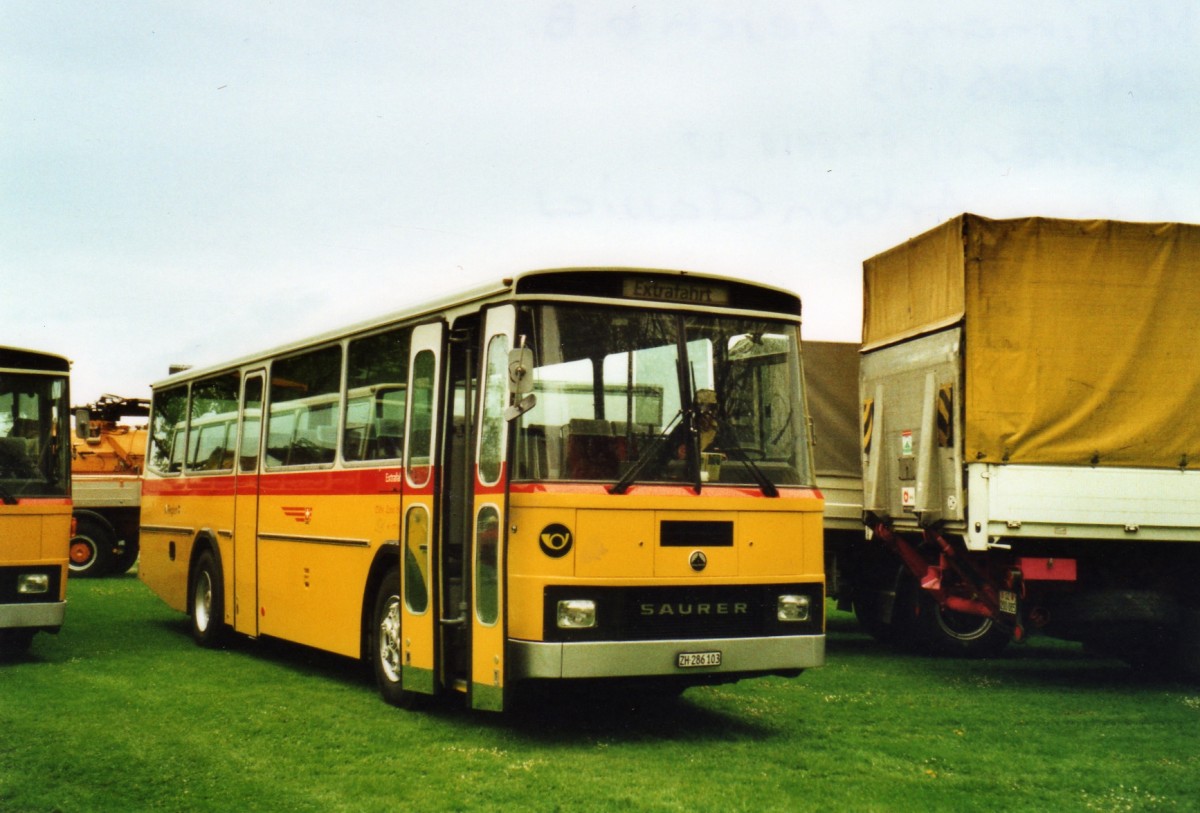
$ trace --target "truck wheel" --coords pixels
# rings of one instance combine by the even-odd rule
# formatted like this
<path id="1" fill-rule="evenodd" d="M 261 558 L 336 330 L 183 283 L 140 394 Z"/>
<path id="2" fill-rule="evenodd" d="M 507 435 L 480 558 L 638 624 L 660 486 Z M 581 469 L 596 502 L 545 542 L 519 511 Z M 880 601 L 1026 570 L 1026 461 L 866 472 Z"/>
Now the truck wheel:
<path id="1" fill-rule="evenodd" d="M 853 602 L 853 610 L 859 626 L 875 640 L 885 645 L 894 646 L 900 645 L 903 632 L 900 624 L 896 623 L 897 597 L 894 590 L 862 588 L 857 590 Z"/>
<path id="2" fill-rule="evenodd" d="M 998 656 L 1012 637 L 990 618 L 952 611 L 944 609 L 932 597 L 922 590 L 919 595 L 914 630 L 917 645 L 931 654 L 949 656 L 984 658 Z"/>
<path id="3" fill-rule="evenodd" d="M 916 598 L 909 586 L 917 586 L 908 576 L 908 571 L 898 557 L 877 547 L 858 547 L 850 550 L 855 566 L 854 570 L 852 603 L 855 616 L 861 628 L 877 641 L 895 648 L 905 649 L 913 612 L 912 602 Z"/>
<path id="4" fill-rule="evenodd" d="M 190 614 L 192 635 L 196 642 L 205 647 L 216 647 L 222 642 L 226 632 L 223 613 L 223 587 L 221 574 L 211 551 L 206 550 L 198 556 L 193 570 L 190 593 L 191 597 Z"/>
<path id="5" fill-rule="evenodd" d="M 403 708 L 412 708 L 418 696 L 402 688 L 401 678 L 402 664 L 401 629 L 401 615 L 399 589 L 400 581 L 398 568 L 392 567 L 385 574 L 376 592 L 372 617 L 371 633 L 369 637 L 371 658 L 376 682 L 382 697 L 389 704 Z"/>
<path id="6" fill-rule="evenodd" d="M 137 560 L 140 548 L 139 543 L 136 539 L 132 541 L 126 540 L 120 554 L 114 557 L 114 563 L 112 569 L 113 575 L 121 575 L 127 572 Z"/>
<path id="7" fill-rule="evenodd" d="M 891 643 L 892 637 L 892 627 L 890 622 L 882 619 L 877 596 L 869 595 L 864 591 L 853 599 L 853 611 L 857 622 L 862 629 L 878 642 L 886 644 Z"/>
<path id="8" fill-rule="evenodd" d="M 1181 675 L 1190 681 L 1200 681 L 1200 608 L 1185 607 L 1180 610 L 1180 621 L 1176 654 L 1176 664 Z"/>
<path id="9" fill-rule="evenodd" d="M 79 515 L 76 519 L 76 532 L 70 541 L 69 550 L 69 573 L 71 577 L 98 577 L 108 572 L 112 564 L 112 551 L 115 544 L 115 540 L 110 530 L 97 518 Z"/>

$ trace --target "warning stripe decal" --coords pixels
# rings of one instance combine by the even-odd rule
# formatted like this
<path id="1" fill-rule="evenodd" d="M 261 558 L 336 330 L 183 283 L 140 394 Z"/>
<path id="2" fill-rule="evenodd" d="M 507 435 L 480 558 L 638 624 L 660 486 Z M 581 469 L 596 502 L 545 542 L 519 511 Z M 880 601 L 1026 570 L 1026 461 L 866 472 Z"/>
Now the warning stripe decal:
<path id="1" fill-rule="evenodd" d="M 862 449 L 864 454 L 869 454 L 873 435 L 874 411 L 874 399 L 869 399 L 864 402 L 862 417 Z"/>
<path id="2" fill-rule="evenodd" d="M 952 446 L 954 441 L 952 412 L 953 400 L 953 385 L 944 385 L 939 389 L 936 407 L 937 438 L 939 447 L 947 448 Z"/>

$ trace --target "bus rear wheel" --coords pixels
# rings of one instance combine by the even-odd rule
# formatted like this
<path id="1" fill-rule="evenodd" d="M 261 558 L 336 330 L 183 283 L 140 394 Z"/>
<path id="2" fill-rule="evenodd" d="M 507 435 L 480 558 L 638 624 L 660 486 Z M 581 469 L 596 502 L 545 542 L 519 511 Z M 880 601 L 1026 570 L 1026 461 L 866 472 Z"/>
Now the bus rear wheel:
<path id="1" fill-rule="evenodd" d="M 390 704 L 402 708 L 412 708 L 418 696 L 402 688 L 401 610 L 399 590 L 400 580 L 398 568 L 392 567 L 385 574 L 377 589 L 373 608 L 369 650 L 376 682 L 382 698 Z"/>

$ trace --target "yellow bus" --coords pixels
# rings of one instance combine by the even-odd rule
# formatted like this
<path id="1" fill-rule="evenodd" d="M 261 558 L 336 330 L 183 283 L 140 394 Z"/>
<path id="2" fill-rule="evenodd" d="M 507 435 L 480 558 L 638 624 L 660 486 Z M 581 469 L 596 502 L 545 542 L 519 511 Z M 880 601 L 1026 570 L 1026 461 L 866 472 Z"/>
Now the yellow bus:
<path id="1" fill-rule="evenodd" d="M 186 371 L 154 384 L 142 505 L 140 578 L 170 606 L 189 615 L 193 635 L 201 645 L 217 644 L 227 632 L 279 638 L 371 662 L 383 697 L 396 706 L 441 693 L 462 693 L 471 708 L 503 710 L 512 689 L 538 681 L 621 679 L 668 691 L 762 675 L 793 675 L 824 662 L 822 499 L 815 487 L 801 373 L 799 297 L 789 292 L 733 279 L 644 269 L 559 269 L 525 273 L 488 288 L 205 369 Z"/>
<path id="2" fill-rule="evenodd" d="M 11 347 L 0 347 L 0 656 L 12 656 L 28 650 L 36 631 L 59 632 L 64 618 L 71 518 L 68 360 L 59 356 Z"/>

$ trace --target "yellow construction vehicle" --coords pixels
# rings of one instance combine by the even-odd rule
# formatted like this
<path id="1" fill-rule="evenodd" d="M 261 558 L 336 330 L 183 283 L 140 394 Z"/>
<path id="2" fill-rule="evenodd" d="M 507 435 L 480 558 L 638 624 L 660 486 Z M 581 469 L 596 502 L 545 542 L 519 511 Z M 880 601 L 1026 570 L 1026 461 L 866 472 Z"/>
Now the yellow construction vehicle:
<path id="1" fill-rule="evenodd" d="M 138 531 L 142 469 L 146 444 L 146 428 L 143 420 L 148 414 L 148 400 L 104 395 L 96 402 L 76 410 L 77 427 L 86 421 L 88 432 L 76 431 L 72 438 L 73 531 L 70 547 L 70 576 L 99 576 L 125 573 L 137 559 L 139 550 Z"/>

